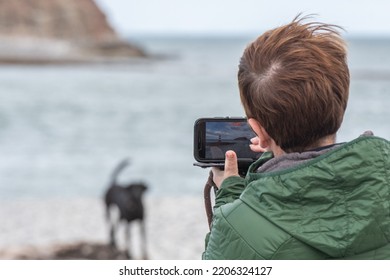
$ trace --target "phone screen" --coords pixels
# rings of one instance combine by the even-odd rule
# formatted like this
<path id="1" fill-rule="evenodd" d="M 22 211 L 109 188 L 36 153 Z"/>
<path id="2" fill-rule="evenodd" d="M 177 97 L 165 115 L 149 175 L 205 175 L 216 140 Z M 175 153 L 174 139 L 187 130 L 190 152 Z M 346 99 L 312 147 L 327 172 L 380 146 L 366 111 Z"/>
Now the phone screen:
<path id="1" fill-rule="evenodd" d="M 219 162 L 224 160 L 226 151 L 231 150 L 236 152 L 238 159 L 256 159 L 259 154 L 252 151 L 249 147 L 250 141 L 255 135 L 247 123 L 246 119 L 201 119 L 197 121 L 195 127 L 197 138 L 197 146 L 195 150 L 195 158 L 199 161 L 213 162 L 211 161 Z"/>

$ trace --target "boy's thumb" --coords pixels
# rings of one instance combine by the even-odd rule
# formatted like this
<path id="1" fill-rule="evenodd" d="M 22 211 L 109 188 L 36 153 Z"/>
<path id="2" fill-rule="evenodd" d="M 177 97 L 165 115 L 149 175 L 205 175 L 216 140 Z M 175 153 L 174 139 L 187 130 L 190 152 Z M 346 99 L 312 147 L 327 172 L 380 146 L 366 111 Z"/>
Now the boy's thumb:
<path id="1" fill-rule="evenodd" d="M 238 171 L 238 165 L 236 153 L 233 151 L 230 150 L 226 152 L 225 157 L 224 176 L 225 178 L 233 176 L 239 176 Z"/>

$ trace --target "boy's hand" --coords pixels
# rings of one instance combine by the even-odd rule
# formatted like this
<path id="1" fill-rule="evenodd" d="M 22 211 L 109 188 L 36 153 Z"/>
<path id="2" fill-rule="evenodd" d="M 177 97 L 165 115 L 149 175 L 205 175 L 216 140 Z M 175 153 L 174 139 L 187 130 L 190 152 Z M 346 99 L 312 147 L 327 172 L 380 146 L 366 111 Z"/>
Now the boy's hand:
<path id="1" fill-rule="evenodd" d="M 217 168 L 212 168 L 213 176 L 213 180 L 218 189 L 219 188 L 224 180 L 229 177 L 234 176 L 239 176 L 238 169 L 238 163 L 236 153 L 230 150 L 225 153 L 225 161 L 224 170 L 221 170 Z"/>
<path id="2" fill-rule="evenodd" d="M 258 138 L 257 136 L 250 139 L 251 143 L 250 146 L 249 144 L 251 150 L 254 152 L 265 152 L 269 149 L 261 147 L 260 142 L 259 136 Z"/>

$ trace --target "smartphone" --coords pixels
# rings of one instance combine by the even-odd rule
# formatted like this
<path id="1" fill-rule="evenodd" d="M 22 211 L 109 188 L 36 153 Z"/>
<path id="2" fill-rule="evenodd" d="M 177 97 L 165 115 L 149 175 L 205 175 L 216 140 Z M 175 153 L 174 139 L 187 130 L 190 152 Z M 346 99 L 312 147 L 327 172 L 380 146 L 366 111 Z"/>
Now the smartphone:
<path id="1" fill-rule="evenodd" d="M 229 150 L 235 151 L 237 155 L 239 164 L 242 163 L 248 165 L 258 159 L 261 154 L 252 151 L 249 146 L 250 144 L 250 139 L 256 136 L 248 124 L 246 118 L 201 118 L 195 121 L 194 128 L 194 158 L 199 164 L 194 164 L 202 167 L 215 166 L 223 166 L 225 158 L 225 152 Z"/>

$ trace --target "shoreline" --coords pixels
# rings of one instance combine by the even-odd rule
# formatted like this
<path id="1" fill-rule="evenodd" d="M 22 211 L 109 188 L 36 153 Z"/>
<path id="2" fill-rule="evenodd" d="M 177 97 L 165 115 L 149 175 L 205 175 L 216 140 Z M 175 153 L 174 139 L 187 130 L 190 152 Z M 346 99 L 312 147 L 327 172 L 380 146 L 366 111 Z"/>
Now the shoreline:
<path id="1" fill-rule="evenodd" d="M 66 246 L 70 247 L 76 244 L 104 245 L 108 244 L 108 227 L 106 223 L 103 203 L 97 198 L 55 199 L 48 198 L 43 200 L 33 199 L 24 199 L 13 201 L 2 201 L 0 208 L 0 218 L 3 222 L 0 226 L 0 259 L 18 259 L 21 255 L 50 256 L 50 251 Z M 181 196 L 183 197 L 145 197 L 147 248 L 149 259 L 158 260 L 189 260 L 200 259 L 204 248 L 204 238 L 208 231 L 207 220 L 204 209 L 202 197 Z M 138 224 L 133 223 L 131 228 L 132 248 L 134 259 L 140 259 L 140 241 Z M 124 249 L 124 226 L 119 228 L 118 246 Z"/>
<path id="2" fill-rule="evenodd" d="M 24 64 L 28 65 L 33 64 L 39 65 L 43 64 L 76 64 L 99 63 L 112 63 L 126 61 L 130 61 L 133 59 L 147 59 L 151 57 L 140 47 L 118 38 L 112 38 L 109 40 L 94 41 L 90 40 L 65 40 L 53 38 L 22 36 L 5 36 L 0 34 L 0 64 Z"/>

